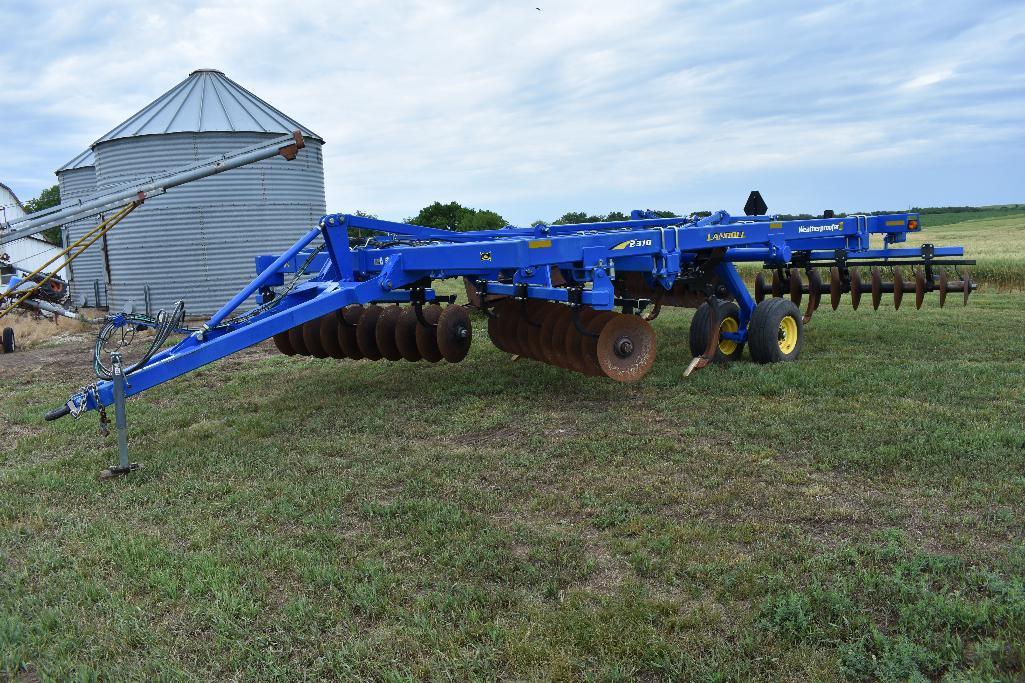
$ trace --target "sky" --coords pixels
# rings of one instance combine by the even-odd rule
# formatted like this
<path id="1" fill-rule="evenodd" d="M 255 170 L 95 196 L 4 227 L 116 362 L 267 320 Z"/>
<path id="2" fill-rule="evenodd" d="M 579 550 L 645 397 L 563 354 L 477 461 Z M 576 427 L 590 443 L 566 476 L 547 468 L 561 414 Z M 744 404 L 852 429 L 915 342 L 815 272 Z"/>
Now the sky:
<path id="1" fill-rule="evenodd" d="M 792 2 L 543 0 L 487 2 L 241 1 L 234 0 L 134 2 L 109 0 L 0 3 L 0 140 L 0 180 L 25 200 L 55 182 L 54 170 L 199 67 L 218 69 L 323 137 L 328 211 L 365 211 L 398 220 L 437 200 L 496 210 L 515 225 L 557 217 L 567 211 L 605 212 L 646 208 L 690 211 L 724 209 L 738 214 L 751 188 L 760 190 L 773 213 L 796 213 L 1025 202 L 1025 3 L 1018 0 Z"/>

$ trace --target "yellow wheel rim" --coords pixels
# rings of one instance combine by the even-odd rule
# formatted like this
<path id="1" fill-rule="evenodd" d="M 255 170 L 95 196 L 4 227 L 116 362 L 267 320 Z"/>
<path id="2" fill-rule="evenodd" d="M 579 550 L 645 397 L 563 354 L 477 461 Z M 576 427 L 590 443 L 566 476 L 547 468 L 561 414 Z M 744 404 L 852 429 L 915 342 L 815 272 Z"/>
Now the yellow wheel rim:
<path id="1" fill-rule="evenodd" d="M 796 347 L 798 338 L 798 330 L 797 321 L 791 316 L 786 316 L 781 319 L 779 326 L 778 343 L 780 351 L 784 354 L 789 354 L 793 352 Z"/>
<path id="2" fill-rule="evenodd" d="M 739 329 L 739 323 L 735 318 L 729 317 L 724 318 L 719 327 L 720 335 L 725 332 L 737 332 Z M 720 338 L 718 348 L 721 353 L 728 356 L 735 352 L 737 348 L 737 342 L 729 339 Z"/>

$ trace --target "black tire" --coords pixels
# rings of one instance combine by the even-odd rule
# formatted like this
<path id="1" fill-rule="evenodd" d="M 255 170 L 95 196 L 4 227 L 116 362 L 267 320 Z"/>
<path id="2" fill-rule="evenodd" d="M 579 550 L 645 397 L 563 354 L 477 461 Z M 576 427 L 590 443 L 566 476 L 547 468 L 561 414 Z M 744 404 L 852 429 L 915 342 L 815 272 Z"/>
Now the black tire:
<path id="1" fill-rule="evenodd" d="M 693 356 L 698 357 L 705 353 L 710 333 L 709 326 L 709 305 L 707 302 L 700 305 L 691 320 L 689 335 L 689 344 Z M 717 301 L 717 308 L 720 325 L 720 331 L 739 331 L 739 306 L 733 301 Z M 727 340 L 720 340 L 720 344 L 716 351 L 713 361 L 719 363 L 731 362 L 739 359 L 743 351 L 744 344 Z M 727 322 L 728 318 L 733 323 Z"/>
<path id="2" fill-rule="evenodd" d="M 14 332 L 13 328 L 8 327 L 3 329 L 2 338 L 2 347 L 4 353 L 11 353 L 15 352 L 16 348 L 15 332 Z"/>
<path id="3" fill-rule="evenodd" d="M 776 363 L 796 360 L 803 345 L 803 330 L 802 315 L 799 308 L 787 298 L 770 298 L 756 305 L 748 330 L 748 344 L 753 361 L 760 363 Z"/>

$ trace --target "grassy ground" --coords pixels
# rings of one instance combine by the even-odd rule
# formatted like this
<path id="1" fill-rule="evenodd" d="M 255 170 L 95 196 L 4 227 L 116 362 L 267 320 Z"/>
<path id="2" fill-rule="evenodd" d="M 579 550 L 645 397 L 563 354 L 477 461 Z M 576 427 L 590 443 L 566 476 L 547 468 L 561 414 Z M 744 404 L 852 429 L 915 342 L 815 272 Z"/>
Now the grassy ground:
<path id="1" fill-rule="evenodd" d="M 657 322 L 660 356 L 646 381 L 629 387 L 506 357 L 482 338 L 462 365 L 320 361 L 272 355 L 266 345 L 149 392 L 130 403 L 131 449 L 146 468 L 125 479 L 99 483 L 95 474 L 114 459 L 114 445 L 95 434 L 95 416 L 43 426 L 38 417 L 87 380 L 85 343 L 33 350 L 0 384 L 0 678 L 293 680 L 299 678 L 403 680 L 488 678 L 601 680 L 1020 679 L 1025 671 L 1025 298 L 989 289 L 965 307 L 938 308 L 933 296 L 922 310 L 821 310 L 809 327 L 800 362 L 764 368 L 745 362 L 700 371 L 685 381 L 687 312 L 666 312 Z"/>

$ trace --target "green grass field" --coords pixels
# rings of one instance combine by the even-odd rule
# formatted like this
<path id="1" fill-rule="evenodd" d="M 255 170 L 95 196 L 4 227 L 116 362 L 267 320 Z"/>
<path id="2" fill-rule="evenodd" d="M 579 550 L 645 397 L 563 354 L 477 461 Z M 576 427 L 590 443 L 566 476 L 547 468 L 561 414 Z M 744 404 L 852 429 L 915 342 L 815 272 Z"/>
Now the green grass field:
<path id="1" fill-rule="evenodd" d="M 1021 680 L 1025 667 L 1025 294 L 986 286 L 965 308 L 928 301 L 922 310 L 820 310 L 806 329 L 804 353 L 796 364 L 711 367 L 683 380 L 689 311 L 668 311 L 656 321 L 660 357 L 644 382 L 627 386 L 506 357 L 490 344 L 480 325 L 472 355 L 460 365 L 315 360 L 275 355 L 265 346 L 144 394 L 130 403 L 131 450 L 146 468 L 124 479 L 100 483 L 95 475 L 116 457 L 114 444 L 97 435 L 95 416 L 43 425 L 39 416 L 89 379 L 87 342 L 39 350 L 40 367 L 4 376 L 0 390 L 0 679 L 401 680 Z"/>

